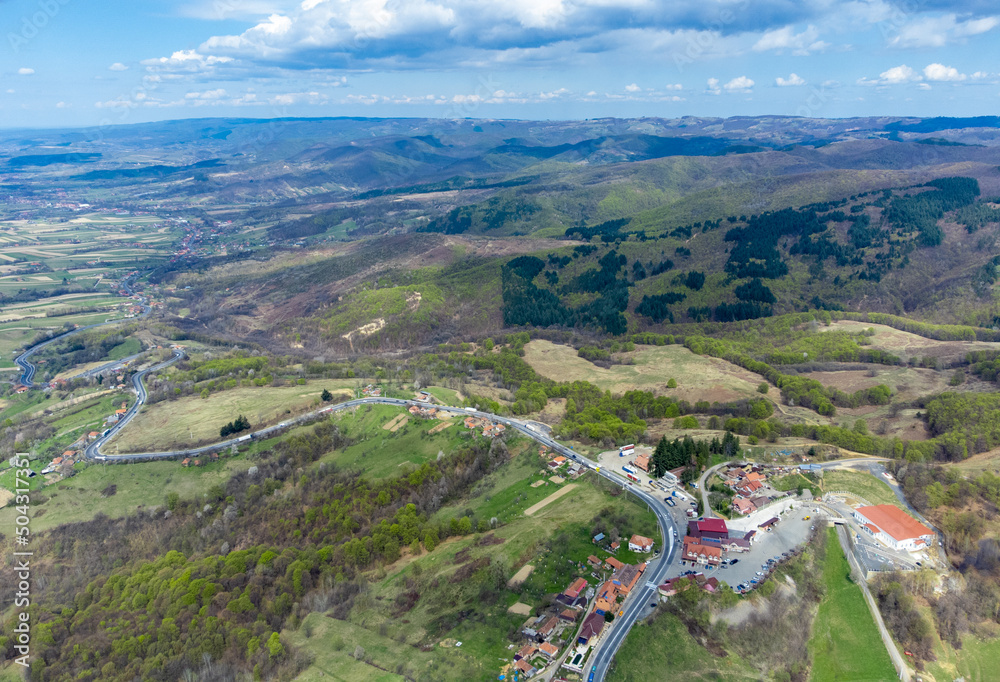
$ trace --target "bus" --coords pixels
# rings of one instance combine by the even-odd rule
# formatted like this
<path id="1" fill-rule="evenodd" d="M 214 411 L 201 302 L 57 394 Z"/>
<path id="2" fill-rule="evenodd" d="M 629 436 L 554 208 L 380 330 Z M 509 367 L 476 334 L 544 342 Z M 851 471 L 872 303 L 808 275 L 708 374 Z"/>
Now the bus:
<path id="1" fill-rule="evenodd" d="M 636 473 L 635 472 L 627 467 L 622 466 L 622 470 L 626 473 L 626 475 L 633 475 Z"/>
<path id="2" fill-rule="evenodd" d="M 640 480 L 638 477 L 631 473 L 626 473 L 626 477 L 630 480 L 634 482 L 639 482 Z"/>

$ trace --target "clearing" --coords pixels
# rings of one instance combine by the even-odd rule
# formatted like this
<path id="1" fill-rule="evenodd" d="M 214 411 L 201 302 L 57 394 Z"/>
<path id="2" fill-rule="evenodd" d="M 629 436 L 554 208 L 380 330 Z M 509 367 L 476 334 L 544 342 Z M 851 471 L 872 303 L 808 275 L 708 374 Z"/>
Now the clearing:
<path id="1" fill-rule="evenodd" d="M 319 406 L 321 392 L 326 389 L 349 397 L 353 395 L 352 382 L 319 380 L 308 384 L 279 387 L 242 387 L 211 394 L 207 399 L 194 395 L 171 401 L 164 401 L 145 406 L 126 429 L 111 442 L 107 452 L 111 454 L 185 448 L 200 442 L 213 442 L 219 440 L 219 428 L 243 413 L 250 421 L 254 430 L 304 412 Z"/>
<path id="2" fill-rule="evenodd" d="M 668 395 L 694 403 L 700 400 L 724 402 L 762 396 L 755 391 L 762 380 L 760 376 L 717 358 L 696 355 L 681 345 L 655 346 L 636 345 L 636 351 L 626 354 L 636 363 L 631 365 L 615 365 L 607 369 L 598 366 L 579 356 L 573 347 L 555 344 L 546 340 L 534 340 L 525 345 L 524 359 L 540 374 L 555 381 L 586 380 L 617 395 L 630 390 L 647 390 L 659 395 Z M 670 378 L 677 379 L 677 389 L 668 389 L 666 385 Z"/>
<path id="3" fill-rule="evenodd" d="M 967 353 L 974 350 L 1000 350 L 1000 344 L 994 342 L 972 341 L 942 341 L 931 339 L 883 325 L 855 321 L 842 320 L 832 322 L 830 326 L 819 326 L 820 332 L 838 330 L 856 334 L 870 328 L 875 330 L 875 335 L 870 338 L 870 347 L 887 351 L 907 360 L 912 357 L 934 357 L 946 362 L 964 358 Z"/>
<path id="4" fill-rule="evenodd" d="M 850 568 L 838 541 L 835 529 L 829 528 L 827 532 L 827 552 L 823 570 L 826 593 L 820 603 L 814 622 L 809 647 L 813 662 L 811 682 L 832 682 L 849 680 L 853 682 L 880 682 L 897 679 L 896 672 L 880 638 L 879 633 L 860 589 L 850 578 Z"/>
<path id="5" fill-rule="evenodd" d="M 873 505 L 892 504 L 906 511 L 904 506 L 895 495 L 889 485 L 870 474 L 856 471 L 831 469 L 825 471 L 821 480 L 823 491 L 846 491 L 861 496 Z"/>
<path id="6" fill-rule="evenodd" d="M 565 486 L 524 511 L 526 516 L 532 516 L 537 512 L 556 500 L 572 491 L 576 488 L 576 484 L 570 484 Z"/>

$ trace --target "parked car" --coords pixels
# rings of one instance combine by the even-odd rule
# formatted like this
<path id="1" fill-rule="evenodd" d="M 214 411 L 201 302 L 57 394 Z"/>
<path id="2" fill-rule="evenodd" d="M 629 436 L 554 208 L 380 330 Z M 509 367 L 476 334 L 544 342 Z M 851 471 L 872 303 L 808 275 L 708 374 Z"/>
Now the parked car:
<path id="1" fill-rule="evenodd" d="M 761 571 L 757 571 L 755 575 L 759 577 L 764 575 L 765 574 Z"/>
<path id="2" fill-rule="evenodd" d="M 735 558 L 730 560 L 730 565 L 734 565 L 738 563 L 739 561 L 739 559 Z"/>

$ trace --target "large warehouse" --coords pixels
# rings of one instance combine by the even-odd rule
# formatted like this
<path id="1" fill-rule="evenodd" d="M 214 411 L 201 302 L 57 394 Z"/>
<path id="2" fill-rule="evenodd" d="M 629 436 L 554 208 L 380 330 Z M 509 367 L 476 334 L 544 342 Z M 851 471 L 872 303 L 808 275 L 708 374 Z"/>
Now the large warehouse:
<path id="1" fill-rule="evenodd" d="M 897 550 L 913 551 L 925 548 L 933 543 L 935 535 L 933 531 L 922 524 L 894 505 L 883 505 L 859 507 L 854 510 L 853 515 L 861 524 L 863 530 L 885 544 Z"/>

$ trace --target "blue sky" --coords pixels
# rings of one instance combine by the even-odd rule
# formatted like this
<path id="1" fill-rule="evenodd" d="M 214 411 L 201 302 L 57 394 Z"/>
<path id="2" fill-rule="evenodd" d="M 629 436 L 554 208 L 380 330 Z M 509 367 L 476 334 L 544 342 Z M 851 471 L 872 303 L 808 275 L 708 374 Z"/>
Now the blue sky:
<path id="1" fill-rule="evenodd" d="M 653 116 L 775 114 L 832 117 L 863 115 L 995 115 L 1000 101 L 1000 6 L 986 1 L 900 0 L 263 0 L 0 0 L 3 34 L 0 46 L 0 126 L 83 126 L 211 116 L 382 116 L 493 117 L 544 119 Z"/>

